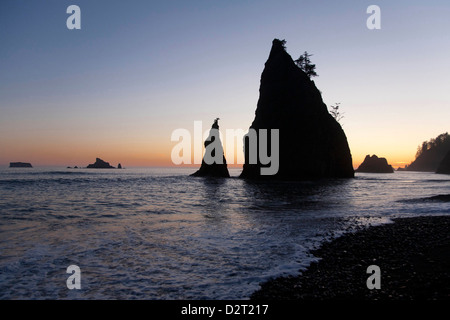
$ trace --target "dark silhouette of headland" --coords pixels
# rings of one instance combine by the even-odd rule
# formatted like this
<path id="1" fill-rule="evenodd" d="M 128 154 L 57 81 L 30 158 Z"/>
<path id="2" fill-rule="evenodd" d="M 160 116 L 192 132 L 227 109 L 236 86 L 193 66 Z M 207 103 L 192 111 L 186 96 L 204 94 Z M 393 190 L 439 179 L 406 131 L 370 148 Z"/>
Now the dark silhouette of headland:
<path id="1" fill-rule="evenodd" d="M 13 168 L 32 168 L 32 167 L 31 163 L 17 162 L 10 162 L 10 166 L 8 167 Z"/>
<path id="2" fill-rule="evenodd" d="M 450 174 L 450 149 L 449 151 L 442 161 L 441 162 L 436 172 L 436 173 L 443 174 Z"/>
<path id="3" fill-rule="evenodd" d="M 90 164 L 86 167 L 89 168 L 105 169 L 116 168 L 112 166 L 107 162 L 106 162 L 99 158 L 96 158 L 96 160 L 94 164 Z"/>
<path id="4" fill-rule="evenodd" d="M 205 153 L 200 169 L 190 176 L 203 177 L 230 177 L 230 175 L 227 166 L 226 160 L 224 155 L 222 143 L 220 139 L 219 132 L 219 127 L 218 122 L 219 118 L 216 118 L 212 126 L 208 137 L 204 143 L 205 149 Z"/>
<path id="5" fill-rule="evenodd" d="M 361 164 L 356 171 L 357 172 L 374 173 L 394 173 L 394 170 L 392 166 L 388 164 L 386 158 L 380 158 L 375 155 L 369 156 L 371 155 L 367 155 L 364 160 Z"/>
<path id="6" fill-rule="evenodd" d="M 319 91 L 309 76 L 296 65 L 290 55 L 286 52 L 284 40 L 274 39 L 270 53 L 261 76 L 259 101 L 258 101 L 254 119 L 250 127 L 258 132 L 262 129 L 279 129 L 279 171 L 274 175 L 261 175 L 261 168 L 267 166 L 258 161 L 252 164 L 249 160 L 249 142 L 248 137 L 244 140 L 245 152 L 245 162 L 240 178 L 259 179 L 304 180 L 326 178 L 349 178 L 354 177 L 354 170 L 352 164 L 352 157 L 346 136 L 340 124 L 330 115 Z M 267 148 L 271 150 L 269 137 Z M 260 139 L 259 133 L 256 139 Z"/>
<path id="7" fill-rule="evenodd" d="M 447 133 L 443 133 L 435 138 L 428 141 L 424 141 L 418 148 L 415 160 L 409 165 L 405 167 L 407 171 L 418 171 L 433 172 L 437 172 L 442 162 L 446 156 L 450 151 L 450 135 Z"/>

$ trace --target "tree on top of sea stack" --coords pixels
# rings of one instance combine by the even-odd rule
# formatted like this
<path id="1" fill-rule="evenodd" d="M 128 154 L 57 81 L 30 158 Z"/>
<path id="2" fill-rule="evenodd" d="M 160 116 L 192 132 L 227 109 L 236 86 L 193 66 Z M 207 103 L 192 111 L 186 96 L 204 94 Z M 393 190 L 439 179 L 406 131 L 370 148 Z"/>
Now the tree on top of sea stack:
<path id="1" fill-rule="evenodd" d="M 315 64 L 312 64 L 310 58 L 312 55 L 305 51 L 303 55 L 301 55 L 298 59 L 294 61 L 299 68 L 304 72 L 311 78 L 312 77 L 318 76 L 318 75 L 315 70 L 316 66 Z"/>
<path id="2" fill-rule="evenodd" d="M 259 141 L 259 129 L 279 129 L 279 168 L 277 173 L 273 175 L 261 175 L 261 168 L 265 166 L 258 158 L 258 163 L 250 163 L 248 155 L 249 149 L 248 136 L 244 139 L 245 161 L 241 177 L 251 179 L 261 179 L 304 180 L 324 178 L 347 178 L 354 177 L 354 172 L 351 155 L 346 136 L 341 126 L 330 114 L 322 99 L 321 94 L 308 74 L 298 67 L 286 50 L 284 42 L 274 38 L 270 53 L 261 76 L 260 87 L 260 95 L 255 113 L 255 117 L 250 127 L 256 131 Z M 271 152 L 269 143 L 266 148 Z"/>
<path id="3" fill-rule="evenodd" d="M 212 126 L 208 137 L 204 143 L 205 148 L 205 152 L 200 169 L 191 176 L 204 177 L 230 177 L 227 167 L 226 159 L 225 158 L 221 140 L 220 139 L 220 135 L 218 122 L 219 118 L 216 118 Z"/>

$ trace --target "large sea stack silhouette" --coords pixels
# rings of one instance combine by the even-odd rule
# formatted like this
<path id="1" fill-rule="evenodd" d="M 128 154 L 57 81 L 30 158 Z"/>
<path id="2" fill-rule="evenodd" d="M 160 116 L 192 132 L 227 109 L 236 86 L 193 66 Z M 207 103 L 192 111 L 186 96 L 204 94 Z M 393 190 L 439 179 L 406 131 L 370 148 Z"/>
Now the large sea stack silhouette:
<path id="1" fill-rule="evenodd" d="M 371 156 L 367 155 L 364 160 L 361 164 L 356 171 L 357 172 L 372 173 L 394 173 L 394 170 L 392 166 L 388 164 L 387 159 L 385 158 L 380 158 L 375 155 Z"/>
<path id="2" fill-rule="evenodd" d="M 218 122 L 219 118 L 216 118 L 212 126 L 208 137 L 204 143 L 205 149 L 205 153 L 200 169 L 190 176 L 205 177 L 230 177 L 226 161 L 224 154 L 222 143 L 218 134 L 219 132 L 219 127 Z M 206 159 L 209 154 L 213 159 L 219 159 L 219 161 L 211 161 Z"/>
<path id="3" fill-rule="evenodd" d="M 352 166 L 352 159 L 346 136 L 339 123 L 330 115 L 314 82 L 294 62 L 290 55 L 286 52 L 283 41 L 276 39 L 273 42 L 270 54 L 261 77 L 260 88 L 260 95 L 254 119 L 250 127 L 256 130 L 263 129 L 279 129 L 279 171 L 274 175 L 261 175 L 261 167 L 264 167 L 259 160 L 256 164 L 249 164 L 249 144 L 245 142 L 245 163 L 240 177 L 247 178 L 272 178 L 286 180 L 301 180 L 325 178 L 347 178 L 354 177 L 354 170 Z"/>

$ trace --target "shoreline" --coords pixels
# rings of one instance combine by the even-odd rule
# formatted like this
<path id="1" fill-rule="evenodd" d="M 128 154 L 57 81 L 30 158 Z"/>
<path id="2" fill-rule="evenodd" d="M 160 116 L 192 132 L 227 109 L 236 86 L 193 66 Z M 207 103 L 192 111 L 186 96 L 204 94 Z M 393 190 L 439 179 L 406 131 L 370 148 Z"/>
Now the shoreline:
<path id="1" fill-rule="evenodd" d="M 325 242 L 317 249 L 310 251 L 315 256 L 321 259 L 317 262 L 314 262 L 305 270 L 296 276 L 279 277 L 262 283 L 260 288 L 251 295 L 250 300 L 408 300 L 450 300 L 450 215 L 444 216 L 424 216 L 408 218 L 395 218 L 392 223 L 369 227 L 354 233 L 347 233 L 329 242 Z M 372 265 L 380 267 L 380 289 L 368 289 L 366 283 L 371 274 L 367 272 L 367 268 Z"/>

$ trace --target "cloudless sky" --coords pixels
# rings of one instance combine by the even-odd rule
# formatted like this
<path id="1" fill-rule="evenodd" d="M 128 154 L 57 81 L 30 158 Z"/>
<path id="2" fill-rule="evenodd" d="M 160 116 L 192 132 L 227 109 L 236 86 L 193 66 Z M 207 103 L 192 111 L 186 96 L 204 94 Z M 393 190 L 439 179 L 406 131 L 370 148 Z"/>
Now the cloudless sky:
<path id="1" fill-rule="evenodd" d="M 386 157 L 392 165 L 400 166 L 413 161 L 418 144 L 449 130 L 450 108 L 449 78 L 450 74 L 450 4 L 449 0 L 419 1 L 287 1 L 249 0 L 167 1 L 1 0 L 0 5 L 0 164 L 5 165 L 13 161 L 31 162 L 35 165 L 72 165 L 85 166 L 99 157 L 115 165 L 119 162 L 126 166 L 146 166 L 171 165 L 170 154 L 175 143 L 170 140 L 172 131 L 180 127 L 193 131 L 194 120 L 203 121 L 204 130 L 209 129 L 215 117 L 220 117 L 220 129 L 248 129 L 253 119 L 259 95 L 259 81 L 274 38 L 287 39 L 287 51 L 295 59 L 306 50 L 311 54 L 319 77 L 313 78 L 327 105 L 340 102 L 344 117 L 341 122 L 348 138 L 355 168 L 368 153 Z M 373 3 L 381 7 L 381 30 L 368 30 L 366 8 Z M 81 30 L 67 30 L 67 7 L 73 3 L 81 8 Z"/>

